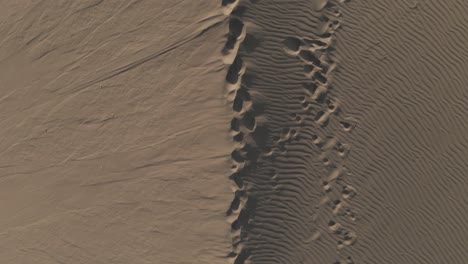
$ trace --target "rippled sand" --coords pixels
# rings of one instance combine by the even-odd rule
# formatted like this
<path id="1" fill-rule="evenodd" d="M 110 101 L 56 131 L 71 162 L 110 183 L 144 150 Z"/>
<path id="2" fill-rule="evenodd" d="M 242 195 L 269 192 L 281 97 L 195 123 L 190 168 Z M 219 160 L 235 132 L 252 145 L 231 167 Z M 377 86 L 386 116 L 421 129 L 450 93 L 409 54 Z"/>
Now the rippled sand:
<path id="1" fill-rule="evenodd" d="M 3 1 L 0 16 L 0 250 L 0 263 L 175 263 L 293 264 L 304 263 L 356 264 L 361 263 L 467 263 L 468 230 L 463 224 L 468 212 L 468 133 L 468 32 L 468 2 L 461 0 L 438 1 L 330 0 L 236 0 L 34 1 Z"/>

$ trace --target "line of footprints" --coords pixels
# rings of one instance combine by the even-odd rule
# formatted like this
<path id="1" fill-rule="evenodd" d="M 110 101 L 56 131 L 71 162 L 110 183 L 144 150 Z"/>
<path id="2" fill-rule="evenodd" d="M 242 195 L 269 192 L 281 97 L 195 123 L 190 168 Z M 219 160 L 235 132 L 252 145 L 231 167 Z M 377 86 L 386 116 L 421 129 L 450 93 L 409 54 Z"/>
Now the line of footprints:
<path id="1" fill-rule="evenodd" d="M 244 263 L 250 253 L 243 246 L 241 238 L 241 228 L 248 223 L 248 212 L 245 208 L 248 200 L 247 192 L 245 184 L 242 178 L 242 174 L 248 173 L 251 161 L 256 159 L 251 155 L 256 152 L 251 142 L 249 135 L 255 131 L 256 125 L 255 117 L 253 113 L 251 96 L 247 90 L 242 84 L 242 77 L 245 72 L 245 65 L 237 54 L 240 45 L 244 39 L 246 34 L 246 29 L 241 19 L 231 14 L 229 22 L 229 32 L 226 43 L 222 52 L 224 56 L 224 63 L 230 65 L 226 78 L 226 86 L 228 101 L 232 103 L 233 117 L 231 121 L 230 130 L 233 139 L 236 143 L 236 147 L 231 154 L 232 166 L 232 173 L 229 177 L 231 181 L 234 193 L 234 197 L 226 214 L 231 227 L 232 249 L 228 256 L 230 263 Z M 236 1 L 223 1 L 223 5 L 232 11 L 235 7 Z"/>
<path id="2" fill-rule="evenodd" d="M 322 25 L 319 29 L 319 34 L 312 37 L 289 37 L 283 41 L 285 53 L 300 59 L 304 66 L 304 73 L 310 81 L 302 85 L 307 96 L 300 99 L 304 111 L 316 111 L 314 121 L 318 127 L 324 128 L 328 125 L 332 116 L 339 114 L 340 104 L 339 100 L 330 96 L 329 92 L 331 88 L 332 74 L 337 65 L 329 56 L 329 49 L 333 41 L 333 34 L 341 24 L 341 12 L 337 9 L 335 3 L 330 2 L 323 6 L 321 19 Z M 348 201 L 356 195 L 356 189 L 345 183 L 344 177 L 352 174 L 345 166 L 347 156 L 351 149 L 350 145 L 341 142 L 334 137 L 323 138 L 316 134 L 312 134 L 312 142 L 322 150 L 321 160 L 329 172 L 328 176 L 323 179 L 321 187 L 324 195 L 320 202 L 320 206 L 329 206 L 333 217 L 329 220 L 326 228 L 335 238 L 337 242 L 337 253 L 335 264 L 347 263 L 351 264 L 355 263 L 350 256 L 343 259 L 340 255 L 340 250 L 355 243 L 357 238 L 356 233 L 348 229 L 340 222 L 347 221 L 356 222 L 356 216 L 350 207 Z M 355 126 L 354 120 L 346 118 L 338 122 L 343 131 L 350 132 Z M 298 122 L 302 122 L 302 117 L 294 113 L 292 117 Z M 318 239 L 320 231 L 311 236 L 312 240 Z M 293 134 L 297 135 L 296 129 L 291 129 L 287 135 Z M 320 105 L 320 110 L 313 109 L 313 105 Z M 282 147 L 281 141 L 284 137 L 277 140 Z"/>

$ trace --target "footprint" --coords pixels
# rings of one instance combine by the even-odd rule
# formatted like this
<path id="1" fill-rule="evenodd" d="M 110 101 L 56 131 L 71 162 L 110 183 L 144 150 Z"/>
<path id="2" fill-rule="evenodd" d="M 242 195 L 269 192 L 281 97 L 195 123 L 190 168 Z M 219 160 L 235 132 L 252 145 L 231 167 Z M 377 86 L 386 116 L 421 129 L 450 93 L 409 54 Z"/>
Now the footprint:
<path id="1" fill-rule="evenodd" d="M 323 126 L 328 119 L 330 114 L 329 112 L 321 111 L 319 111 L 316 115 L 314 119 L 315 122 L 320 125 Z"/>
<path id="2" fill-rule="evenodd" d="M 303 119 L 300 115 L 296 114 L 294 114 L 293 119 L 295 121 L 301 126 L 304 124 L 304 120 Z"/>
<path id="3" fill-rule="evenodd" d="M 320 85 L 328 85 L 329 83 L 329 79 L 320 72 L 315 72 L 313 76 L 311 78 L 312 80 L 317 82 Z"/>
<path id="4" fill-rule="evenodd" d="M 235 36 L 236 40 L 237 40 L 241 37 L 244 30 L 244 23 L 238 18 L 232 17 L 229 22 L 229 33 Z"/>
<path id="5" fill-rule="evenodd" d="M 344 248 L 344 246 L 343 241 L 339 240 L 337 243 L 337 249 L 340 250 Z"/>
<path id="6" fill-rule="evenodd" d="M 323 103 L 324 102 L 327 95 L 328 91 L 327 87 L 322 85 L 319 85 L 315 91 L 312 97 L 310 98 L 312 99 L 319 103 Z"/>
<path id="7" fill-rule="evenodd" d="M 325 16 L 323 16 L 319 19 L 321 19 L 322 23 L 319 27 L 318 34 L 321 35 L 327 35 L 332 34 L 339 28 L 341 23 L 340 22 L 339 20 L 331 20 Z"/>
<path id="8" fill-rule="evenodd" d="M 328 225 L 328 227 L 329 231 L 335 234 L 340 234 L 342 231 L 342 225 L 338 223 L 337 223 L 333 220 L 329 220 Z"/>
<path id="9" fill-rule="evenodd" d="M 283 128 L 281 134 L 281 142 L 286 142 L 290 140 L 290 129 L 288 128 Z"/>
<path id="10" fill-rule="evenodd" d="M 237 219 L 235 220 L 231 223 L 231 230 L 234 231 L 239 230 L 241 226 L 240 221 Z"/>
<path id="11" fill-rule="evenodd" d="M 334 215 L 337 215 L 340 211 L 344 205 L 344 204 L 341 200 L 337 199 L 338 200 L 334 200 L 332 206 L 332 211 Z"/>
<path id="12" fill-rule="evenodd" d="M 244 163 L 246 160 L 246 153 L 240 150 L 241 149 L 235 149 L 231 154 L 231 159 L 236 162 L 239 163 Z"/>
<path id="13" fill-rule="evenodd" d="M 352 209 L 347 208 L 349 209 L 346 209 L 346 216 L 348 216 L 350 220 L 354 221 L 352 222 L 356 221 L 357 217 L 356 216 L 351 210 Z"/>
<path id="14" fill-rule="evenodd" d="M 252 132 L 255 130 L 256 124 L 255 118 L 252 112 L 246 112 L 242 118 L 242 123 L 245 128 L 250 132 Z"/>
<path id="15" fill-rule="evenodd" d="M 253 34 L 246 33 L 244 38 L 242 42 L 242 50 L 246 53 L 248 54 L 254 52 L 257 48 L 261 44 L 262 40 L 252 35 Z"/>
<path id="16" fill-rule="evenodd" d="M 339 123 L 341 127 L 342 127 L 344 131 L 349 132 L 354 128 L 354 125 L 348 122 L 344 121 L 340 121 Z"/>
<path id="17" fill-rule="evenodd" d="M 354 197 L 357 194 L 355 188 L 349 185 L 347 185 L 343 187 L 342 194 L 343 199 L 350 199 Z"/>
<path id="18" fill-rule="evenodd" d="M 283 42 L 284 48 L 286 52 L 287 53 L 291 55 L 298 55 L 302 45 L 304 44 L 300 39 L 293 37 L 288 37 L 290 38 L 286 38 Z"/>
<path id="19" fill-rule="evenodd" d="M 318 50 L 327 50 L 332 42 L 332 40 L 331 36 L 327 38 L 318 38 L 314 39 L 310 38 L 303 38 L 302 41 L 307 45 L 302 49 L 306 49 L 311 51 L 314 52 Z"/>
<path id="20" fill-rule="evenodd" d="M 303 70 L 305 74 L 305 77 L 309 79 L 312 79 L 313 81 L 313 77 L 315 74 L 319 69 L 316 67 L 315 66 L 306 64 L 306 65 L 303 66 Z"/>
<path id="21" fill-rule="evenodd" d="M 303 62 L 307 64 L 312 65 L 320 69 L 321 69 L 321 62 L 314 54 L 314 53 L 308 50 L 301 50 L 298 55 L 298 56 Z"/>
<path id="22" fill-rule="evenodd" d="M 302 109 L 305 110 L 311 110 L 312 108 L 311 104 L 310 103 L 306 101 L 306 102 L 301 103 Z"/>
<path id="23" fill-rule="evenodd" d="M 318 87 L 319 86 L 315 83 L 310 82 L 312 83 L 303 83 L 302 86 L 306 92 L 307 94 L 308 92 L 309 96 L 313 95 L 317 89 Z"/>
<path id="24" fill-rule="evenodd" d="M 322 16 L 326 17 L 329 20 L 338 20 L 341 22 L 342 22 L 341 19 L 340 20 L 342 14 L 340 10 L 335 7 L 337 6 L 329 5 L 322 13 L 321 11 Z M 324 19 L 323 21 L 325 21 Z"/>
<path id="25" fill-rule="evenodd" d="M 222 11 L 225 16 L 228 16 L 234 14 L 235 8 L 239 1 L 240 0 L 222 0 L 221 2 L 221 6 L 223 7 Z"/>
<path id="26" fill-rule="evenodd" d="M 251 97 L 246 87 L 242 87 L 240 88 L 236 91 L 236 95 L 242 98 L 243 100 L 247 101 L 251 101 Z"/>
<path id="27" fill-rule="evenodd" d="M 278 149 L 280 153 L 284 155 L 287 154 L 287 150 L 286 146 L 284 142 L 282 142 L 278 145 Z"/>
<path id="28" fill-rule="evenodd" d="M 331 183 L 327 181 L 323 181 L 322 183 L 322 187 L 325 192 L 328 193 L 332 191 L 332 187 Z"/>
<path id="29" fill-rule="evenodd" d="M 237 212 L 239 208 L 241 203 L 241 200 L 239 196 L 236 191 L 236 193 L 235 196 L 229 208 L 226 213 L 227 216 L 230 216 L 236 213 L 236 210 Z"/>
<path id="30" fill-rule="evenodd" d="M 347 245 L 351 245 L 355 243 L 356 242 L 357 236 L 354 232 L 345 232 L 344 235 L 344 244 Z"/>
<path id="31" fill-rule="evenodd" d="M 236 133 L 233 137 L 233 140 L 237 142 L 242 142 L 244 138 L 244 134 L 241 132 Z"/>
<path id="32" fill-rule="evenodd" d="M 321 13 L 329 19 L 338 18 L 342 16 L 342 12 L 335 7 L 330 5 L 324 12 Z"/>
<path id="33" fill-rule="evenodd" d="M 339 156 L 344 157 L 348 155 L 351 150 L 351 146 L 347 144 L 345 144 L 338 142 L 335 149 L 337 150 Z"/>
<path id="34" fill-rule="evenodd" d="M 241 40 L 245 34 L 245 30 L 243 22 L 240 19 L 236 18 L 231 18 L 229 22 L 229 34 L 227 38 L 227 40 L 224 47 L 224 53 L 228 53 L 230 51 L 234 50 L 236 46 Z"/>
<path id="35" fill-rule="evenodd" d="M 321 66 L 321 70 L 322 74 L 328 77 L 335 69 L 337 65 L 336 63 L 332 62 L 322 62 Z"/>
<path id="36" fill-rule="evenodd" d="M 297 130 L 295 129 L 290 129 L 288 133 L 289 137 L 289 138 L 293 139 L 297 138 L 298 134 L 299 134 Z"/>
<path id="37" fill-rule="evenodd" d="M 323 86 L 320 86 L 315 83 L 306 83 L 302 85 L 306 93 L 309 97 L 311 99 L 319 103 L 323 103 L 326 97 L 327 92 L 327 88 Z"/>
<path id="38" fill-rule="evenodd" d="M 241 170 L 246 167 L 246 162 L 241 163 L 233 161 L 232 162 L 231 171 L 236 172 L 240 170 Z"/>
<path id="39" fill-rule="evenodd" d="M 321 138 L 318 135 L 314 134 L 311 136 L 312 142 L 313 143 L 316 145 L 317 145 L 321 146 L 323 142 Z"/>
<path id="40" fill-rule="evenodd" d="M 231 123 L 230 127 L 232 131 L 240 132 L 239 131 L 240 129 L 239 122 L 240 124 L 239 119 L 235 118 L 234 117 L 231 121 Z"/>
<path id="41" fill-rule="evenodd" d="M 242 109 L 243 103 L 243 99 L 237 96 L 236 96 L 233 103 L 233 111 L 238 112 L 240 112 Z"/>
<path id="42" fill-rule="evenodd" d="M 242 61 L 239 56 L 236 56 L 236 57 L 233 62 L 230 66 L 228 72 L 226 76 L 226 82 L 230 84 L 236 84 L 239 82 L 240 76 L 243 73 L 244 69 L 244 65 Z"/>
<path id="43" fill-rule="evenodd" d="M 337 112 L 339 108 L 340 104 L 338 100 L 334 99 L 326 99 L 325 104 L 326 102 L 327 106 L 328 112 L 333 113 Z"/>
<path id="44" fill-rule="evenodd" d="M 249 94 L 246 89 L 247 88 L 241 87 L 236 91 L 236 95 L 233 102 L 233 111 L 236 112 L 247 111 L 249 107 L 245 107 L 247 106 L 251 106 L 251 99 Z"/>
<path id="45" fill-rule="evenodd" d="M 225 6 L 235 3 L 237 0 L 222 0 L 222 6 Z"/>
<path id="46" fill-rule="evenodd" d="M 229 178 L 230 180 L 234 182 L 239 189 L 243 189 L 244 186 L 241 174 L 238 172 L 231 174 Z"/>
<path id="47" fill-rule="evenodd" d="M 357 121 L 353 118 L 349 118 L 349 117 L 339 122 L 340 125 L 344 131 L 349 132 L 353 130 L 356 126 Z"/>

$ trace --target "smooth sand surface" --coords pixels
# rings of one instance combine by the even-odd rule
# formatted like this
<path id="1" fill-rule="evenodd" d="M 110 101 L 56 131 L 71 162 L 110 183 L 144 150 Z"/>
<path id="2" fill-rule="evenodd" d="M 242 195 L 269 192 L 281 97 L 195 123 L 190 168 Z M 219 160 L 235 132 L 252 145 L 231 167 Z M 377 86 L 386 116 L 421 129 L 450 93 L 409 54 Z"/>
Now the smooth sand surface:
<path id="1" fill-rule="evenodd" d="M 228 180 L 229 157 L 232 147 L 227 134 L 230 114 L 223 91 L 225 68 L 220 54 L 228 28 L 219 1 L 1 1 L 0 92 L 1 133 L 0 146 L 0 263 L 10 264 L 47 263 L 225 263 L 225 256 L 230 250 L 229 227 L 224 217 L 232 195 Z"/>
<path id="2" fill-rule="evenodd" d="M 42 264 L 55 263 L 197 263 L 272 264 L 444 263 L 468 264 L 468 228 L 464 227 L 468 214 L 468 48 L 468 2 L 464 0 L 435 1 L 333 0 L 245 0 L 25 1 L 1 1 L 0 22 L 0 263 Z"/>

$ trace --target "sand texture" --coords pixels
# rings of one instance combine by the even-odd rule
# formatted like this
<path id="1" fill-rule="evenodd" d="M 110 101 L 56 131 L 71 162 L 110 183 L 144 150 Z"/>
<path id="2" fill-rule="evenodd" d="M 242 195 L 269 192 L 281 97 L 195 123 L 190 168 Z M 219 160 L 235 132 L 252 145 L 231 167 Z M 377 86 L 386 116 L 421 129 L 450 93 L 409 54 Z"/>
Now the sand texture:
<path id="1" fill-rule="evenodd" d="M 0 264 L 45 264 L 54 263 L 71 264 L 203 264 L 309 264 L 318 263 L 341 264 L 468 264 L 468 162 L 468 1 L 464 0 L 156 0 L 20 0 L 16 1 L 0 0 Z"/>
<path id="2" fill-rule="evenodd" d="M 0 54 L 0 93 L 1 133 L 0 150 L 0 264 L 97 263 L 187 263 L 225 263 L 225 256 L 230 249 L 225 212 L 232 196 L 227 177 L 229 170 L 228 156 L 232 147 L 227 134 L 230 114 L 222 88 L 224 84 L 224 66 L 220 53 L 225 41 L 226 23 L 218 1 L 2 1 L 1 41 Z"/>

